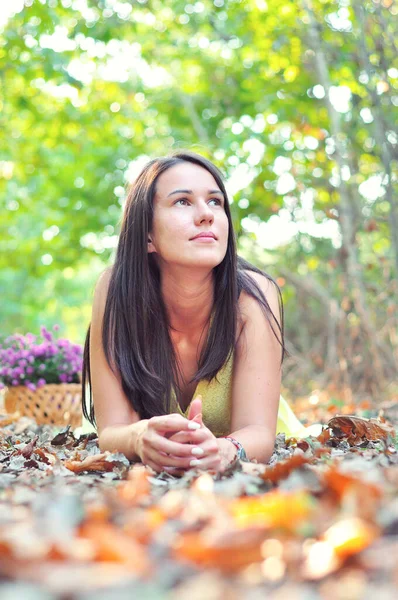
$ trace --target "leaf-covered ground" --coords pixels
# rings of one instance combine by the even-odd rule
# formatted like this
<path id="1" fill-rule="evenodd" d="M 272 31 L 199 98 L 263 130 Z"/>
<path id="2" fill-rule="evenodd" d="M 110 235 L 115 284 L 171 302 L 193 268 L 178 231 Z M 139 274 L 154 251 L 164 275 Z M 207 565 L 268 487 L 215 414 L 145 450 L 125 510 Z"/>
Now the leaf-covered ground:
<path id="1" fill-rule="evenodd" d="M 391 402 L 382 415 L 367 411 L 371 419 L 335 415 L 319 438 L 295 440 L 278 435 L 270 464 L 241 463 L 223 478 L 192 470 L 181 478 L 155 474 L 139 464 L 131 465 L 122 454 L 101 453 L 93 433 L 75 438 L 69 430 L 37 425 L 29 419 L 0 415 L 0 597 L 26 600 L 127 598 L 206 599 L 270 598 L 275 600 L 308 599 L 352 600 L 374 596 L 383 600 L 396 598 L 398 579 L 398 463 L 396 430 L 398 405 Z"/>

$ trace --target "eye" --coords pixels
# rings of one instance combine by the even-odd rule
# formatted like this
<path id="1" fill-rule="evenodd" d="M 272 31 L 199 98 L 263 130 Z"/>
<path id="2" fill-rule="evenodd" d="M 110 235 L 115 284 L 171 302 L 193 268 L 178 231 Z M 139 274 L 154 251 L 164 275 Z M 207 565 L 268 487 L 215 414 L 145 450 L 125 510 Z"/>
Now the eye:
<path id="1" fill-rule="evenodd" d="M 214 201 L 218 204 L 216 205 L 222 205 L 222 201 L 218 198 L 214 197 L 209 200 L 210 203 L 210 201 Z M 189 202 L 187 198 L 181 198 L 177 200 L 176 200 L 174 204 L 176 205 L 181 202 Z"/>

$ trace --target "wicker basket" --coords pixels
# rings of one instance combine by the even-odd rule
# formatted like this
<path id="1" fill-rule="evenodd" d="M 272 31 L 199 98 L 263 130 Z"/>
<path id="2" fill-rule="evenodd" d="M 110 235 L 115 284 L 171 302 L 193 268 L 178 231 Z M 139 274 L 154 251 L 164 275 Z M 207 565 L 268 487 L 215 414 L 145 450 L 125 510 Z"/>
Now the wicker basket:
<path id="1" fill-rule="evenodd" d="M 33 418 L 39 424 L 71 425 L 73 428 L 81 426 L 82 422 L 81 397 L 81 384 L 77 383 L 63 383 L 59 384 L 47 384 L 33 391 L 24 386 L 17 386 L 8 388 L 5 394 L 4 401 L 6 411 L 9 413 L 19 412 L 21 416 L 27 416 Z"/>

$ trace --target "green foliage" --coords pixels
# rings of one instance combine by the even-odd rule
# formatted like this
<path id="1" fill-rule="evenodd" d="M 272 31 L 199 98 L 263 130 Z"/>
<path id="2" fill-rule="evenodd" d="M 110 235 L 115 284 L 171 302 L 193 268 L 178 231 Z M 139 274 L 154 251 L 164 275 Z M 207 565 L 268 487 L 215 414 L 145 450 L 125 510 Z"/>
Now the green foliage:
<path id="1" fill-rule="evenodd" d="M 347 258 L 347 246 L 354 243 L 372 325 L 384 346 L 383 361 L 393 352 L 389 330 L 398 324 L 394 314 L 398 257 L 393 232 L 397 173 L 397 148 L 394 115 L 397 99 L 396 7 L 392 3 L 322 0 L 274 3 L 261 0 L 206 0 L 191 4 L 177 0 L 128 1 L 99 0 L 77 3 L 70 0 L 32 0 L 7 21 L 0 36 L 0 196 L 1 200 L 0 263 L 4 287 L 0 326 L 4 333 L 37 329 L 42 324 L 65 323 L 65 334 L 82 343 L 89 320 L 93 286 L 99 273 L 112 259 L 126 186 L 142 160 L 179 148 L 191 148 L 212 158 L 225 174 L 233 194 L 232 212 L 241 252 L 280 279 L 285 298 L 287 331 L 293 353 L 309 362 L 302 373 L 326 368 L 329 339 L 327 335 L 328 308 L 319 298 L 330 296 L 345 313 L 346 330 L 338 333 L 342 347 L 348 344 L 359 357 L 358 348 L 351 345 L 362 322 L 350 300 L 352 293 Z M 332 93 L 338 102 L 338 139 L 343 149 L 343 166 L 339 172 L 331 109 L 326 100 L 311 36 L 312 15 L 317 23 Z M 342 185 L 348 189 L 353 240 L 342 237 Z"/>

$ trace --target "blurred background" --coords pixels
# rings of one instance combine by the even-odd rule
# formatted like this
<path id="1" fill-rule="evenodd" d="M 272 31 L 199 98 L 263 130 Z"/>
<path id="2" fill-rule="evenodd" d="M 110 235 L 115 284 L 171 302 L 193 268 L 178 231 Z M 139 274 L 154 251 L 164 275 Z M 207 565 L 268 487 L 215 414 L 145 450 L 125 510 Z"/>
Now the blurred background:
<path id="1" fill-rule="evenodd" d="M 398 156 L 397 113 L 398 99 L 397 4 L 390 0 L 279 0 L 205 0 L 191 3 L 179 0 L 1 0 L 0 7 L 0 261 L 1 285 L 0 334 L 38 332 L 41 326 L 59 324 L 61 335 L 82 344 L 90 320 L 93 289 L 99 274 L 113 261 L 127 186 L 148 159 L 179 148 L 195 150 L 214 161 L 226 177 L 240 255 L 267 271 L 279 283 L 284 297 L 287 347 L 291 354 L 284 365 L 284 391 L 289 400 L 306 396 L 314 406 L 325 394 L 337 404 L 366 403 L 398 397 L 398 212 L 397 189 Z"/>

